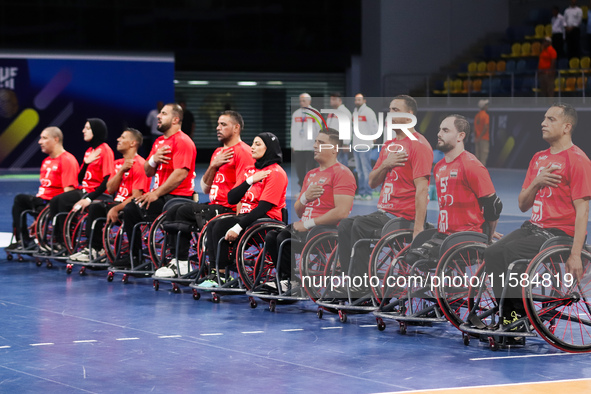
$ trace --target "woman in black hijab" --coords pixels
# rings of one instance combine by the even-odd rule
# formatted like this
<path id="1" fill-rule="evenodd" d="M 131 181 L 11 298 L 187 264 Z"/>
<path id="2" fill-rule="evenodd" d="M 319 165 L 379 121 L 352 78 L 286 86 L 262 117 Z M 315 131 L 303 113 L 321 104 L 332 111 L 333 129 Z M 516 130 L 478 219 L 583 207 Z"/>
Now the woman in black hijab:
<path id="1" fill-rule="evenodd" d="M 236 216 L 215 220 L 207 228 L 207 249 L 210 265 L 213 271 L 199 286 L 205 287 L 218 287 L 218 278 L 215 270 L 217 246 L 220 239 L 223 238 L 230 243 L 237 241 L 242 231 L 258 219 L 267 218 L 284 221 L 283 212 L 286 205 L 287 174 L 280 165 L 283 159 L 280 145 L 277 137 L 273 133 L 264 132 L 255 137 L 251 149 L 252 156 L 256 161 L 254 166 L 247 169 L 246 173 L 240 175 L 244 181 L 228 193 L 228 203 L 233 204 L 238 204 Z M 231 263 L 227 257 L 229 253 L 228 243 L 224 242 L 218 262 L 220 274 L 224 273 L 227 266 Z"/>
<path id="2" fill-rule="evenodd" d="M 82 166 L 79 171 L 78 178 L 79 185 L 77 189 L 59 195 L 50 200 L 50 215 L 54 216 L 60 212 L 68 212 L 73 208 L 78 210 L 89 205 L 91 201 L 98 198 L 102 198 L 103 194 L 106 190 L 106 185 L 109 177 L 114 167 L 114 154 L 112 150 L 106 142 L 108 137 L 108 130 L 104 120 L 97 118 L 89 118 L 86 123 L 82 131 L 85 140 L 90 146 L 85 153 Z M 64 220 L 63 216 L 59 216 L 57 221 L 55 230 L 58 243 L 62 243 L 63 224 Z"/>

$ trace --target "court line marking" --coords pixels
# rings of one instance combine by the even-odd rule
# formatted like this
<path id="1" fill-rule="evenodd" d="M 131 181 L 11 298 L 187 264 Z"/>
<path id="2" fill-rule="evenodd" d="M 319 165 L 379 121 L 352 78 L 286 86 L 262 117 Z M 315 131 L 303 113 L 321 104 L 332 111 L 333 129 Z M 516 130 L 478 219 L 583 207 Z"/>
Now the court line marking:
<path id="1" fill-rule="evenodd" d="M 0 346 L 0 350 L 1 349 L 11 348 L 11 346 Z"/>
<path id="2" fill-rule="evenodd" d="M 297 331 L 301 331 L 305 330 L 301 328 L 297 328 L 295 329 L 284 329 L 280 331 L 285 332 L 291 332 Z"/>
<path id="3" fill-rule="evenodd" d="M 222 333 L 202 333 L 204 334 L 200 334 L 200 336 L 220 336 L 225 334 Z"/>
<path id="4" fill-rule="evenodd" d="M 169 338 L 180 338 L 183 336 L 179 335 L 161 335 L 163 336 L 158 336 L 158 338 L 164 338 L 162 339 Z"/>
<path id="5" fill-rule="evenodd" d="M 264 333 L 264 331 L 248 331 L 244 332 L 240 332 L 243 334 L 253 334 Z"/>
<path id="6" fill-rule="evenodd" d="M 360 328 L 372 327 L 376 327 L 376 325 L 374 324 L 367 324 L 365 325 L 359 325 Z"/>
<path id="7" fill-rule="evenodd" d="M 99 342 L 96 340 L 77 340 L 73 341 L 73 343 L 90 343 Z"/>
<path id="8" fill-rule="evenodd" d="M 135 337 L 131 337 L 129 338 L 117 338 L 114 340 L 121 341 L 138 340 L 141 338 Z"/>
<path id="9" fill-rule="evenodd" d="M 19 370 L 11 368 L 8 367 L 4 365 L 0 365 L 0 367 L 13 372 L 19 373 L 46 381 L 66 387 L 89 393 L 97 393 L 92 391 L 91 391 L 74 386 L 63 383 L 55 380 L 49 379 L 33 374 L 29 373 Z"/>
<path id="10" fill-rule="evenodd" d="M 54 343 L 38 343 L 34 344 L 30 344 L 30 346 L 48 346 L 56 344 Z"/>
<path id="11" fill-rule="evenodd" d="M 483 389 L 497 387 L 519 386 L 541 384 L 548 384 L 563 383 L 583 381 L 591 381 L 591 379 L 587 378 L 580 378 L 576 379 L 555 380 L 545 381 L 523 382 L 516 383 L 496 384 L 491 385 L 473 386 L 468 386 L 454 387 L 442 388 L 426 389 L 403 391 L 403 393 L 427 393 L 441 391 L 459 390 L 476 389 Z M 389 394 L 400 393 L 402 392 L 382 392 L 378 394 Z"/>
<path id="12" fill-rule="evenodd" d="M 471 358 L 468 360 L 473 361 L 491 360 L 502 359 L 506 359 L 527 358 L 540 357 L 557 356 L 576 355 L 581 353 L 553 353 L 551 354 L 537 354 L 529 355 L 507 356 L 486 357 L 480 358 Z"/>
<path id="13" fill-rule="evenodd" d="M 322 327 L 319 329 L 324 330 L 338 329 L 342 329 L 344 327 L 340 326 L 336 326 L 332 327 Z"/>

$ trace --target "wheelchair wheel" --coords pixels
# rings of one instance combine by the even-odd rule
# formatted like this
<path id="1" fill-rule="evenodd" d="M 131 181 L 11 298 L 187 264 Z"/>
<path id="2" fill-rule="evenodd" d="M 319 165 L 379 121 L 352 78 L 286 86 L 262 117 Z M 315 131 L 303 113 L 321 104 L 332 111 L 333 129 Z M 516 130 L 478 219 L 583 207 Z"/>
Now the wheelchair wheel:
<path id="1" fill-rule="evenodd" d="M 318 300 L 322 293 L 323 288 L 322 283 L 326 273 L 330 257 L 333 252 L 337 250 L 337 243 L 338 233 L 335 231 L 319 233 L 308 241 L 305 245 L 301 253 L 299 269 L 302 285 L 309 297 L 314 301 Z M 336 258 L 337 253 L 333 254 Z M 320 284 L 320 286 L 315 285 Z"/>
<path id="2" fill-rule="evenodd" d="M 523 289 L 524 303 L 528 317 L 539 335 L 552 345 L 566 352 L 591 352 L 591 254 L 584 249 L 581 256 L 583 271 L 581 280 L 576 280 L 566 272 L 566 262 L 570 254 L 571 246 L 561 245 L 548 248 L 539 253 L 530 263 L 527 269 L 527 283 Z"/>
<path id="3" fill-rule="evenodd" d="M 122 223 L 117 223 L 111 222 L 103 227 L 103 246 L 108 259 L 112 264 L 116 260 L 118 255 L 124 255 L 129 253 L 129 244 Z"/>
<path id="4" fill-rule="evenodd" d="M 53 228 L 50 217 L 49 212 L 49 205 L 47 205 L 39 214 L 35 223 L 34 230 L 38 244 L 41 250 L 45 249 L 49 250 L 50 242 L 51 237 Z"/>
<path id="5" fill-rule="evenodd" d="M 166 245 L 164 245 L 165 233 L 162 229 L 162 223 L 164 220 L 166 215 L 166 211 L 157 217 L 151 225 L 150 227 L 148 239 L 149 251 L 150 257 L 154 264 L 157 269 L 162 265 L 162 261 L 170 261 L 171 257 L 166 249 Z"/>
<path id="6" fill-rule="evenodd" d="M 196 249 L 197 254 L 197 258 L 200 264 L 205 261 L 206 255 L 205 251 L 206 247 L 207 231 L 207 226 L 214 220 L 224 217 L 231 216 L 235 215 L 235 213 L 228 212 L 230 213 L 223 213 L 216 216 L 207 222 L 203 227 L 197 238 Z"/>
<path id="7" fill-rule="evenodd" d="M 371 286 L 372 291 L 377 301 L 381 303 L 381 297 L 383 293 L 384 282 L 387 272 L 390 268 L 394 259 L 405 247 L 411 243 L 412 239 L 413 231 L 411 230 L 402 229 L 393 231 L 382 237 L 377 243 L 373 249 L 369 261 L 369 266 L 368 271 L 371 278 L 378 278 L 379 282 L 378 286 Z"/>
<path id="8" fill-rule="evenodd" d="M 472 308 L 477 315 L 481 315 L 496 306 L 494 294 L 485 274 L 483 256 L 487 244 L 471 241 L 465 241 L 450 247 L 440 259 L 435 276 L 438 281 L 436 288 L 437 300 L 441 310 L 448 320 L 456 327 L 466 322 Z M 474 305 L 481 283 L 483 287 L 478 307 L 474 309 Z"/>
<path id="9" fill-rule="evenodd" d="M 274 265 L 268 256 L 262 256 L 262 251 L 264 247 L 264 243 L 267 232 L 277 229 L 281 230 L 286 227 L 283 223 L 272 221 L 256 223 L 247 229 L 240 239 L 236 251 L 236 264 L 239 275 L 246 289 L 251 290 L 254 285 L 254 281 L 258 273 L 261 273 L 261 277 L 275 277 L 275 269 Z"/>
<path id="10" fill-rule="evenodd" d="M 85 233 L 85 225 L 87 213 L 82 210 L 71 210 L 66 217 L 63 230 L 63 239 L 64 239 L 66 248 L 69 254 L 72 254 L 83 248 L 87 242 L 87 236 Z"/>

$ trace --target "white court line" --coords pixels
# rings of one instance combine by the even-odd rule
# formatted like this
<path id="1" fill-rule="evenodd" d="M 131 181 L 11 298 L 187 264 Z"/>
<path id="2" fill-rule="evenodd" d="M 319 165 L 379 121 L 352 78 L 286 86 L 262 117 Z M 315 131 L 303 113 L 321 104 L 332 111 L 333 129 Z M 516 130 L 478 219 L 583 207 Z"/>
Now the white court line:
<path id="1" fill-rule="evenodd" d="M 337 327 L 321 327 L 320 329 L 324 330 L 337 329 L 341 329 L 344 327 L 340 326 L 335 326 Z"/>
<path id="2" fill-rule="evenodd" d="M 284 329 L 280 331 L 287 332 L 299 331 L 303 331 L 303 329 L 302 328 L 299 328 L 295 329 Z"/>
<path id="3" fill-rule="evenodd" d="M 482 358 L 472 358 L 468 360 L 473 361 L 492 360 L 501 359 L 505 359 L 526 358 L 539 357 L 558 356 L 575 355 L 580 353 L 555 353 L 553 354 L 531 355 L 509 356 L 488 357 Z"/>
<path id="4" fill-rule="evenodd" d="M 245 332 L 240 332 L 243 334 L 253 334 L 264 333 L 264 331 L 249 331 Z"/>
<path id="5" fill-rule="evenodd" d="M 374 324 L 369 324 L 365 325 L 361 325 L 358 327 L 362 328 L 371 327 L 376 327 L 376 325 Z"/>
<path id="6" fill-rule="evenodd" d="M 137 340 L 141 339 L 137 337 L 132 337 L 130 338 L 117 338 L 114 340 L 120 341 Z"/>
<path id="7" fill-rule="evenodd" d="M 99 342 L 96 340 L 75 340 L 77 341 L 73 341 L 73 343 L 90 343 Z"/>
<path id="8" fill-rule="evenodd" d="M 158 336 L 158 338 L 179 338 L 183 336 L 180 335 L 169 335 L 165 336 Z"/>
<path id="9" fill-rule="evenodd" d="M 54 345 L 54 343 L 39 343 L 35 344 L 30 344 L 30 346 L 45 346 Z"/>
<path id="10" fill-rule="evenodd" d="M 12 346 L 0 346 L 0 349 L 4 349 L 9 348 Z"/>
<path id="11" fill-rule="evenodd" d="M 199 334 L 202 336 L 219 336 L 224 334 L 222 333 L 207 333 L 203 334 Z"/>

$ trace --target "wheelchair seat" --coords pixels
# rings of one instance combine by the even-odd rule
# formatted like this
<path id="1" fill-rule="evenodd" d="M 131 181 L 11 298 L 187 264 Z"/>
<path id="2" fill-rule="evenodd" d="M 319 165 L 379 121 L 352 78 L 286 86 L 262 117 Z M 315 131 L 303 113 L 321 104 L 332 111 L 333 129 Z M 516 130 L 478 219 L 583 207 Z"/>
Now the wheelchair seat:
<path id="1" fill-rule="evenodd" d="M 440 249 L 440 257 L 444 255 L 447 250 L 453 246 L 460 243 L 472 241 L 473 242 L 481 242 L 485 244 L 488 242 L 488 237 L 486 234 L 472 231 L 464 231 L 455 233 L 448 236 L 443 242 Z"/>

